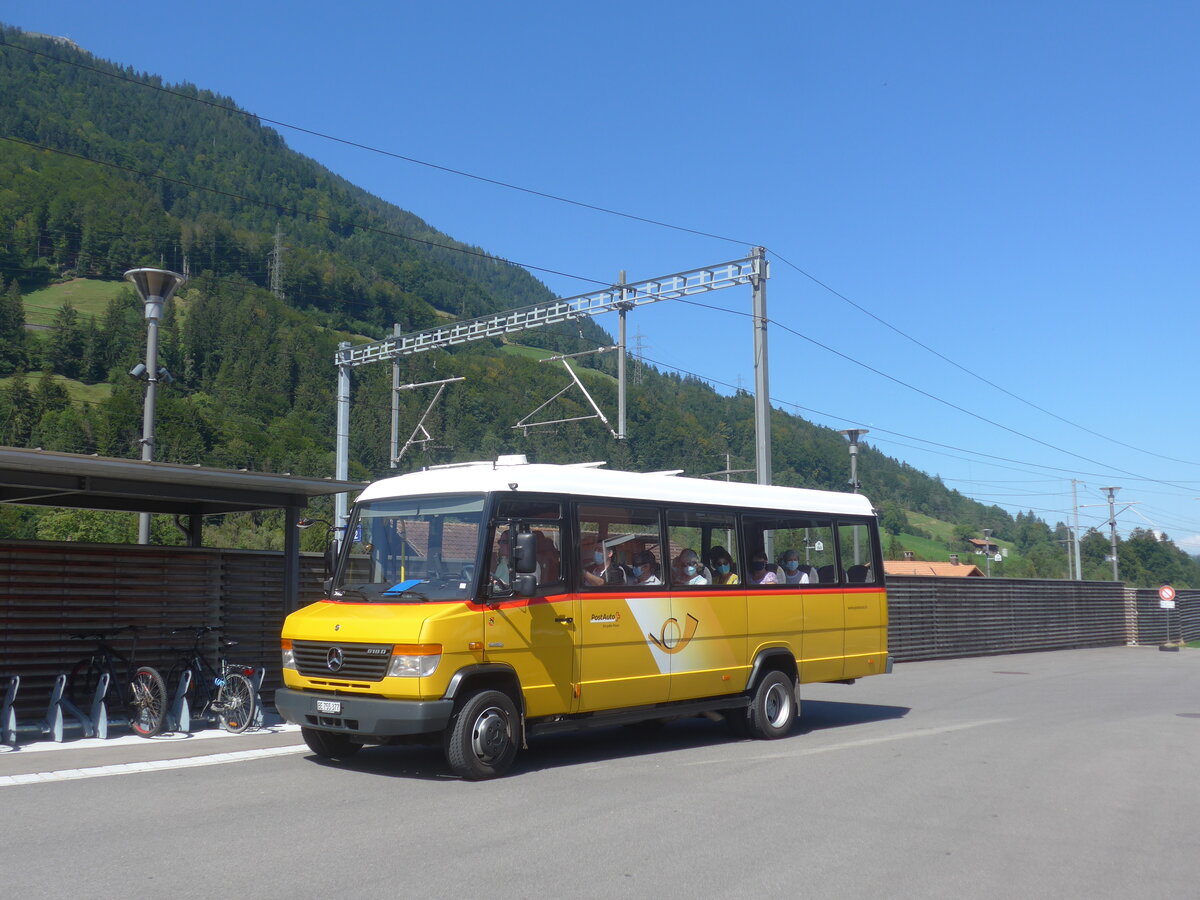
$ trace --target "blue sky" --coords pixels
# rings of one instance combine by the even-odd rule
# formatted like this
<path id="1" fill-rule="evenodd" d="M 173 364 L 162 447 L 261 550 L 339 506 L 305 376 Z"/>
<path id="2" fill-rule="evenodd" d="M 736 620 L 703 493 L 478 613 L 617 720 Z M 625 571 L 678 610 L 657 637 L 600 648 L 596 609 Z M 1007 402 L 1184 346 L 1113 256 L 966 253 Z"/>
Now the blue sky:
<path id="1" fill-rule="evenodd" d="M 1200 422 L 1196 412 L 1198 145 L 1200 7 L 1190 3 L 960 2 L 864 3 L 390 3 L 124 4 L 9 0 L 0 18 L 23 29 L 67 36 L 100 57 L 217 91 L 260 115 L 486 177 L 727 238 L 704 237 L 574 207 L 280 129 L 291 146 L 457 238 L 512 260 L 598 280 L 651 277 L 741 257 L 753 243 L 773 250 L 767 313 L 818 343 L 771 330 L 771 393 L 777 405 L 834 428 L 867 427 L 868 443 L 985 502 L 1067 521 L 1074 476 L 1081 504 L 1103 504 L 1102 486 L 1119 485 L 1119 526 L 1159 528 L 1193 552 L 1200 552 Z M 630 316 L 649 359 L 729 385 L 754 386 L 748 288 L 701 298 L 732 313 L 662 302 Z M 560 296 L 591 290 L 589 282 L 544 276 Z M 1083 525 L 1102 525 L 1107 509 L 1088 505 L 1079 512 Z M 895 332 L 894 327 L 954 362 L 956 367 Z"/>

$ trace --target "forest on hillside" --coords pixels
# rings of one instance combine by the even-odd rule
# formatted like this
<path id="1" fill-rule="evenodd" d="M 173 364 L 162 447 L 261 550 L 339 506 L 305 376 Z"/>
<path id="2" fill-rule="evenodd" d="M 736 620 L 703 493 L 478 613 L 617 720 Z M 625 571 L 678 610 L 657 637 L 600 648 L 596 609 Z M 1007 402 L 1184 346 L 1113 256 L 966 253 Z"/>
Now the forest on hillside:
<path id="1" fill-rule="evenodd" d="M 417 216 L 372 196 L 288 148 L 279 133 L 237 110 L 234 101 L 189 85 L 171 85 L 50 41 L 0 27 L 0 126 L 0 444 L 132 458 L 139 454 L 143 385 L 126 374 L 145 354 L 145 325 L 139 300 L 128 286 L 92 314 L 59 302 L 46 326 L 28 327 L 27 296 L 81 280 L 118 283 L 125 269 L 147 264 L 188 272 L 189 281 L 163 312 L 160 359 L 175 379 L 158 394 L 156 460 L 321 476 L 333 473 L 334 355 L 339 340 L 365 341 L 454 319 L 552 300 L 551 292 L 527 272 L 437 232 Z M 569 382 L 561 367 L 538 362 L 537 353 L 490 340 L 404 359 L 404 380 L 417 382 L 460 376 L 425 422 L 434 440 L 407 453 L 404 468 L 518 452 L 543 463 L 606 459 L 612 468 L 646 471 L 681 468 L 690 476 L 753 463 L 754 407 L 748 394 L 722 395 L 702 381 L 638 364 L 628 403 L 629 439 L 618 443 L 595 419 L 526 431 L 512 426 Z M 1066 577 L 1065 527 L 969 500 L 940 481 L 868 446 L 858 456 L 861 487 L 879 507 L 891 554 L 933 537 L 906 519 L 909 512 L 954 524 L 954 534 L 942 541 L 947 554 L 987 528 L 1012 551 L 1002 575 Z M 772 413 L 774 475 L 777 484 L 843 490 L 849 478 L 845 441 L 839 433 L 777 410 Z M 351 430 L 351 477 L 365 480 L 389 472 L 390 366 L 356 369 Z M 129 527 L 117 517 L 0 506 L 0 537 L 122 540 Z M 1120 548 L 1123 575 L 1135 583 L 1155 584 L 1170 570 L 1176 586 L 1200 585 L 1200 563 L 1154 535 L 1135 533 Z M 520 334 L 521 345 L 572 353 L 613 343 L 594 321 Z M 213 543 L 249 547 L 279 544 L 278 518 L 266 515 L 207 529 Z M 579 362 L 581 375 L 602 409 L 616 409 L 615 362 L 609 354 Z M 1092 533 L 1083 541 L 1085 578 L 1108 579 L 1107 538 Z M 419 418 L 430 395 L 414 391 L 400 394 L 402 438 Z M 557 401 L 553 418 L 572 418 L 592 411 L 574 391 Z M 269 261 L 279 239 L 286 246 L 280 289 L 272 292 Z M 156 521 L 155 540 L 174 541 L 173 528 Z"/>

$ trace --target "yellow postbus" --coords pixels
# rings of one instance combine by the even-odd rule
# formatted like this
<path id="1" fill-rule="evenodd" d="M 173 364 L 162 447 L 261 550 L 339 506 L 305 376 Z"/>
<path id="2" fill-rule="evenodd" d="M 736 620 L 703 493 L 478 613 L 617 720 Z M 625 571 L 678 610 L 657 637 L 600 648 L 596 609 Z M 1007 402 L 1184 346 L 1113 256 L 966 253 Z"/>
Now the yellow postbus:
<path id="1" fill-rule="evenodd" d="M 529 737 L 542 733 L 702 715 L 723 717 L 740 734 L 768 740 L 788 735 L 799 710 L 800 684 L 847 681 L 892 670 L 887 650 L 887 611 L 877 521 L 868 500 L 860 495 L 605 470 L 601 464 L 540 465 L 516 456 L 489 462 L 434 467 L 374 483 L 357 498 L 325 599 L 288 615 L 281 636 L 285 687 L 276 691 L 276 706 L 285 720 L 299 724 L 308 747 L 321 758 L 344 759 L 368 744 L 441 740 L 452 771 L 467 779 L 503 775 Z"/>

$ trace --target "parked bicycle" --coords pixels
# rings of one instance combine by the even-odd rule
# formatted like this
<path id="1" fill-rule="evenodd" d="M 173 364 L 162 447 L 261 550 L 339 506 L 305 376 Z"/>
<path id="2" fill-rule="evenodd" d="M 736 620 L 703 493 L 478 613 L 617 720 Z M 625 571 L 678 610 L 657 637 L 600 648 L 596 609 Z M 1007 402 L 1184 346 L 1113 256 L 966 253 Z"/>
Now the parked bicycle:
<path id="1" fill-rule="evenodd" d="M 243 733 L 253 722 L 257 712 L 255 691 L 252 679 L 256 673 L 255 667 L 231 663 L 222 654 L 215 668 L 205 653 L 201 642 L 204 635 L 218 630 L 210 626 L 191 626 L 172 630 L 172 634 L 190 632 L 193 636 L 193 646 L 169 669 L 168 680 L 173 692 L 177 691 L 179 682 L 185 671 L 191 671 L 191 682 L 188 692 L 189 703 L 197 717 L 215 719 L 221 728 L 232 733 Z M 222 639 L 218 642 L 223 651 L 238 646 L 237 640 Z"/>
<path id="2" fill-rule="evenodd" d="M 105 672 L 110 676 L 105 701 L 113 700 L 127 716 L 131 727 L 138 735 L 150 737 L 160 733 L 165 723 L 167 708 L 167 695 L 165 683 L 160 673 L 152 667 L 136 665 L 136 651 L 139 626 L 129 625 L 110 630 L 75 633 L 70 635 L 71 639 L 82 640 L 94 639 L 98 642 L 90 655 L 79 660 L 69 673 L 66 689 L 68 699 L 78 708 L 86 708 L 93 698 L 101 677 Z M 127 657 L 107 643 L 113 635 L 125 631 L 133 632 L 132 647 Z"/>

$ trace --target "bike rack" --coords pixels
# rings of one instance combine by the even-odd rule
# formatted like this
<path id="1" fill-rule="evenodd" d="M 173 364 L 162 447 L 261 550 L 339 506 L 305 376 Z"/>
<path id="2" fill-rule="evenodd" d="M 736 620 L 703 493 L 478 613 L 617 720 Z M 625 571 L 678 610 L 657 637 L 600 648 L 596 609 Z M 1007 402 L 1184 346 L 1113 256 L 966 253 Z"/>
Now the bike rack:
<path id="1" fill-rule="evenodd" d="M 101 673 L 88 712 L 83 712 L 65 696 L 67 677 L 64 673 L 56 676 L 44 718 L 35 722 L 19 723 L 16 718 L 14 706 L 20 683 L 20 676 L 11 676 L 0 713 L 0 741 L 16 747 L 22 735 L 50 738 L 56 742 L 63 742 L 68 731 L 79 732 L 82 737 L 107 739 L 109 722 L 105 698 L 109 683 L 109 673 Z"/>
<path id="2" fill-rule="evenodd" d="M 64 673 L 56 676 L 44 718 L 36 721 L 19 722 L 16 717 L 15 702 L 22 682 L 19 675 L 9 676 L 0 707 L 0 743 L 16 748 L 24 735 L 28 739 L 46 738 L 62 743 L 70 732 L 86 738 L 108 739 L 110 725 L 120 726 L 130 724 L 125 715 L 109 716 L 105 699 L 110 682 L 110 673 L 101 673 L 87 713 L 81 710 L 65 696 L 67 677 Z M 191 734 L 194 722 L 187 696 L 192 677 L 190 669 L 184 671 L 167 715 L 164 730 Z M 255 673 L 250 679 L 256 702 L 256 710 L 252 727 L 264 728 L 265 720 L 260 692 L 265 676 L 265 668 L 256 666 Z M 216 721 L 216 716 L 206 717 L 210 723 Z"/>
<path id="3" fill-rule="evenodd" d="M 15 675 L 9 678 L 9 682 L 5 692 L 3 704 L 0 708 L 0 743 L 9 744 L 15 748 L 18 742 L 17 733 L 17 724 L 14 706 L 20 683 L 20 677 Z"/>
<path id="4" fill-rule="evenodd" d="M 67 681 L 66 674 L 58 674 L 52 688 L 46 716 L 39 724 L 41 734 L 61 743 L 65 738 L 66 731 L 80 731 L 85 738 L 99 737 L 106 740 L 109 722 L 104 698 L 109 686 L 109 673 L 101 673 L 88 714 L 84 713 L 64 695 Z"/>
<path id="5" fill-rule="evenodd" d="M 265 677 L 265 667 L 260 666 L 255 668 L 255 673 L 251 681 L 252 686 L 255 698 L 255 716 L 251 727 L 258 728 L 264 727 L 265 721 L 260 691 Z"/>
<path id="6" fill-rule="evenodd" d="M 175 697 L 169 710 L 166 724 L 169 730 L 180 733 L 191 733 L 191 721 L 190 706 L 187 695 L 192 679 L 192 670 L 189 668 L 184 670 L 180 678 Z"/>

